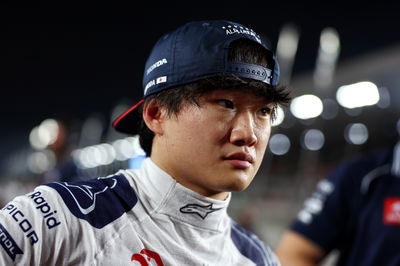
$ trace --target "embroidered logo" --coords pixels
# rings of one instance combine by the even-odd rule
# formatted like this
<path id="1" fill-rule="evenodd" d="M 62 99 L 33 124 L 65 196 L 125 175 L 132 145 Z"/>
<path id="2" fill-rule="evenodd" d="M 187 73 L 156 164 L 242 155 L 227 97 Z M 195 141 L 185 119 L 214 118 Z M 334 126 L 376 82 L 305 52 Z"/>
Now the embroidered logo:
<path id="1" fill-rule="evenodd" d="M 164 59 L 159 60 L 150 66 L 146 71 L 146 75 L 147 75 L 154 70 L 154 69 L 159 67 L 163 65 L 168 63 L 166 58 L 162 58 Z"/>
<path id="2" fill-rule="evenodd" d="M 11 216 L 18 224 L 20 229 L 24 232 L 25 236 L 29 239 L 32 246 L 39 242 L 39 238 L 34 228 L 31 223 L 22 211 L 12 204 L 9 204 L 2 209 L 2 210 L 7 211 Z M 6 236 L 5 229 L 0 228 L 1 232 L 5 234 L 5 236 L 1 235 L 2 238 Z"/>
<path id="3" fill-rule="evenodd" d="M 4 227 L 0 224 L 0 244 L 4 249 L 10 258 L 14 261 L 15 261 L 17 255 L 19 254 L 23 254 L 23 252 L 18 246 L 12 237 Z"/>
<path id="4" fill-rule="evenodd" d="M 44 220 L 46 224 L 48 229 L 51 229 L 56 227 L 62 223 L 57 220 L 57 210 L 54 210 L 42 195 L 43 194 L 39 191 L 35 191 L 35 192 L 25 195 L 30 198 L 31 198 L 36 205 L 36 209 L 40 210 L 43 216 L 43 220 Z"/>
<path id="5" fill-rule="evenodd" d="M 212 208 L 213 204 L 211 202 L 211 204 L 204 206 L 203 206 L 196 204 L 188 204 L 180 208 L 180 212 L 190 214 L 196 214 L 202 218 L 203 219 L 204 219 L 208 216 L 207 215 L 213 212 L 222 209 L 220 208 Z"/>
<path id="6" fill-rule="evenodd" d="M 157 266 L 164 266 L 164 265 L 159 254 L 153 251 L 147 249 L 143 249 L 138 253 L 132 254 L 131 261 L 135 261 L 139 262 L 141 266 L 146 266 L 150 265 L 147 263 L 152 261 L 150 260 L 154 260 L 155 261 Z"/>
<path id="7" fill-rule="evenodd" d="M 226 35 L 241 34 L 249 35 L 255 38 L 257 42 L 261 43 L 261 41 L 260 34 L 259 36 L 256 32 L 249 28 L 241 26 L 233 25 L 229 25 L 225 26 L 222 26 L 222 29 L 226 31 L 225 32 Z"/>
<path id="8" fill-rule="evenodd" d="M 384 216 L 383 218 L 384 224 L 389 225 L 400 225 L 400 197 L 395 197 L 397 198 L 391 197 L 393 198 L 386 198 L 384 202 Z"/>

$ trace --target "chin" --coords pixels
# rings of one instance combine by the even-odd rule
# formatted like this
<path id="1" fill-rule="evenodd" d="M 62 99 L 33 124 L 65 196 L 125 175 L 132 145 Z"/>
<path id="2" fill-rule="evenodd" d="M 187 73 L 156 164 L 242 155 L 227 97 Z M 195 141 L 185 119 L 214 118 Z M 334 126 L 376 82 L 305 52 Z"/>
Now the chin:
<path id="1" fill-rule="evenodd" d="M 228 185 L 227 191 L 234 192 L 240 192 L 244 190 L 250 185 L 251 181 L 250 179 L 250 182 L 247 176 L 244 180 L 244 178 L 239 178 L 232 182 Z"/>

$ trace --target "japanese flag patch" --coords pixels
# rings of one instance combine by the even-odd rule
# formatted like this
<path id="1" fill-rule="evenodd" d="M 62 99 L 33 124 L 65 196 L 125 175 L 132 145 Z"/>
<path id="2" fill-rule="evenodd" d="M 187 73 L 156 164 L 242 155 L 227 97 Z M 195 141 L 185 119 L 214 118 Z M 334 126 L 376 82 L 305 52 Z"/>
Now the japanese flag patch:
<path id="1" fill-rule="evenodd" d="M 162 77 L 158 77 L 156 80 L 156 84 L 163 83 L 167 82 L 167 76 L 160 76 Z"/>

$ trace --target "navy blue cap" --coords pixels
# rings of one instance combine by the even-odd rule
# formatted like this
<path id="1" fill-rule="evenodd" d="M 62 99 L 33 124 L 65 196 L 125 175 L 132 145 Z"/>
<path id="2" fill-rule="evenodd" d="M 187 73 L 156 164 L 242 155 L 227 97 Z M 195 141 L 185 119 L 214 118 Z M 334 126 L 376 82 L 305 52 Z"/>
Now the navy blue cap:
<path id="1" fill-rule="evenodd" d="M 255 31 L 241 24 L 229 21 L 221 20 L 213 20 L 209 21 L 200 21 L 190 22 L 180 27 L 173 31 L 162 36 L 154 46 L 146 62 L 144 72 L 143 80 L 144 98 L 151 95 L 169 88 L 190 83 L 209 77 L 225 74 L 232 74 L 236 76 L 257 80 L 273 86 L 277 86 L 279 79 L 279 66 L 271 48 Z M 270 53 L 273 63 L 273 70 L 259 65 L 228 61 L 229 46 L 234 41 L 241 38 L 249 39 L 258 43 L 265 48 L 268 53 Z M 142 100 L 119 116 L 112 124 L 115 129 L 123 133 L 136 134 L 138 127 L 137 107 L 144 101 Z"/>

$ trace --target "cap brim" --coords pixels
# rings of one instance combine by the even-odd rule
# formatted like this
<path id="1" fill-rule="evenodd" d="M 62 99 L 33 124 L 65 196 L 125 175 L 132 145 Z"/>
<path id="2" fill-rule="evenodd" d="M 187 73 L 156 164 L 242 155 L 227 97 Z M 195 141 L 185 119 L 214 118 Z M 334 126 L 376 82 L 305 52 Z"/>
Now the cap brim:
<path id="1" fill-rule="evenodd" d="M 144 100 L 142 99 L 123 113 L 116 118 L 112 124 L 112 127 L 116 129 L 118 131 L 122 133 L 131 134 L 138 134 L 140 125 L 141 118 L 141 114 L 139 111 L 139 107 L 143 102 Z"/>

